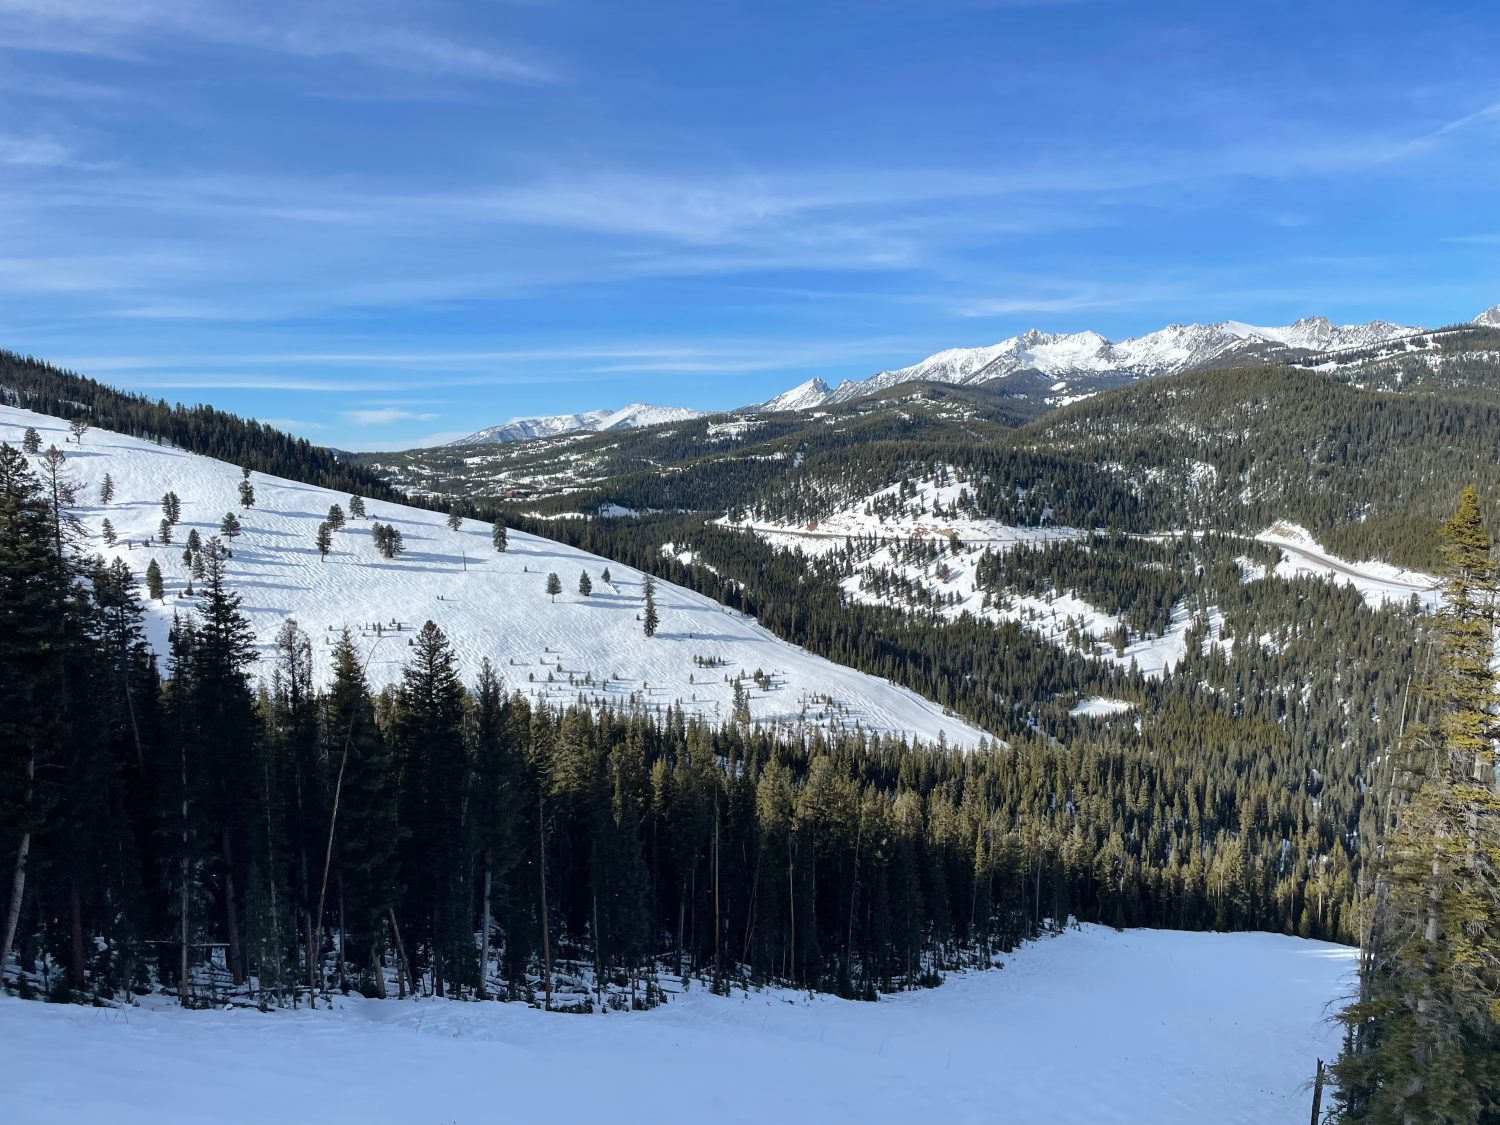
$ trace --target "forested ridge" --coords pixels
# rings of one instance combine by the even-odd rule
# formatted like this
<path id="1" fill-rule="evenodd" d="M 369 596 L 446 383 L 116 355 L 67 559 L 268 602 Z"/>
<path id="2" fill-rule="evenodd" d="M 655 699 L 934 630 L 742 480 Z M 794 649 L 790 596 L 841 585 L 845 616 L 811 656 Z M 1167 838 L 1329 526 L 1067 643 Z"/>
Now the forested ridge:
<path id="1" fill-rule="evenodd" d="M 0 350 L 0 402 L 61 418 L 183 448 L 202 455 L 327 488 L 384 499 L 401 498 L 383 478 L 337 456 L 333 452 L 253 419 L 244 419 L 203 404 L 184 406 L 117 390 L 95 380 L 10 351 Z"/>

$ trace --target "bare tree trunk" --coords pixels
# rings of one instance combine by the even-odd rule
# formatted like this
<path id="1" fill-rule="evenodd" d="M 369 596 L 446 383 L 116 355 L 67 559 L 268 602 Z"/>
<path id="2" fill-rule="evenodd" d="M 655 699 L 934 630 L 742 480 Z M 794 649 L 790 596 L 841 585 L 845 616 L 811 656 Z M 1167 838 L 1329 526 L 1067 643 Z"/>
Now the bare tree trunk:
<path id="1" fill-rule="evenodd" d="M 189 997 L 189 922 L 188 911 L 190 898 L 188 880 L 189 862 L 185 853 L 180 862 L 179 870 L 180 882 L 180 959 L 179 1000 L 183 1007 L 187 1006 Z"/>
<path id="2" fill-rule="evenodd" d="M 85 986 L 85 953 L 84 930 L 82 913 L 82 894 L 75 878 L 69 887 L 70 940 L 69 984 L 76 991 L 82 991 Z"/>
<path id="3" fill-rule="evenodd" d="M 405 997 L 405 985 L 403 981 L 409 981 L 413 996 L 417 995 L 417 984 L 411 970 L 393 908 L 388 910 L 388 916 L 391 924 L 399 961 L 398 983 L 400 981 L 400 992 L 401 998 Z"/>
<path id="4" fill-rule="evenodd" d="M 722 930 L 720 898 L 720 834 L 719 811 L 719 789 L 715 785 L 713 854 L 714 858 L 714 906 L 715 942 L 714 957 L 716 982 L 722 986 L 723 980 L 722 949 Z"/>
<path id="5" fill-rule="evenodd" d="M 226 826 L 221 834 L 225 872 L 226 923 L 228 931 L 228 962 L 233 982 L 237 985 L 244 983 L 244 964 L 239 922 L 232 849 L 229 831 Z"/>
<path id="6" fill-rule="evenodd" d="M 789 941 L 790 947 L 788 973 L 789 977 L 795 985 L 797 975 L 797 967 L 795 953 L 795 933 L 796 929 L 795 906 L 794 860 L 789 846 L 788 882 L 789 894 Z"/>
<path id="7" fill-rule="evenodd" d="M 491 904 L 492 882 L 492 866 L 490 854 L 486 851 L 483 882 L 480 955 L 479 994 L 480 999 L 490 999 L 487 983 L 492 927 Z"/>
<path id="8" fill-rule="evenodd" d="M 550 918 L 548 905 L 546 875 L 545 828 L 542 797 L 539 789 L 538 799 L 539 859 L 541 923 L 543 944 L 544 968 L 545 1008 L 550 1011 L 552 994 L 552 972 L 550 950 Z"/>
<path id="9" fill-rule="evenodd" d="M 0 944 L 0 976 L 8 962 L 19 923 L 23 895 L 25 890 L 27 862 L 31 843 L 31 832 L 23 832 L 13 869 L 11 895 L 7 913 L 3 944 Z M 30 806 L 35 768 L 35 755 L 34 751 L 27 764 L 27 788 L 25 796 L 25 805 Z"/>

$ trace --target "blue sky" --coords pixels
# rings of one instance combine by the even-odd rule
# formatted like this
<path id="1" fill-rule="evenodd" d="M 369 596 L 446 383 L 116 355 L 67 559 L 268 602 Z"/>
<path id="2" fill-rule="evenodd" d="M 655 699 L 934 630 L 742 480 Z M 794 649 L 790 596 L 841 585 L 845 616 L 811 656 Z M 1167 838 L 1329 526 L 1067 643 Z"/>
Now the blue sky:
<path id="1" fill-rule="evenodd" d="M 400 447 L 525 415 L 648 401 L 723 409 L 763 398 L 814 375 L 833 381 L 908 363 L 943 347 L 989 343 L 1030 327 L 1130 335 L 1176 321 L 1286 322 L 1308 313 L 1433 325 L 1464 319 L 1500 300 L 1500 25 L 1489 2 L 1088 0 L 860 0 L 856 2 L 308 0 L 0 0 L 0 343 L 169 400 L 213 402 L 344 448 Z"/>

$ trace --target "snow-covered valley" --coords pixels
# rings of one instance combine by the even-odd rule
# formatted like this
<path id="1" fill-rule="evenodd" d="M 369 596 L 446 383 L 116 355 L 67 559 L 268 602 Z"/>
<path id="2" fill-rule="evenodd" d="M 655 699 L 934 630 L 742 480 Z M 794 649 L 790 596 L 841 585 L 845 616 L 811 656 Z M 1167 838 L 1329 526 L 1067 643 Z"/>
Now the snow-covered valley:
<path id="1" fill-rule="evenodd" d="M 335 1011 L 181 1011 L 153 999 L 149 1007 L 91 1008 L 0 999 L 0 1040 L 7 1044 L 6 1076 L 0 1083 L 0 1119 L 36 1125 L 107 1121 L 120 1125 L 258 1125 L 271 1122 L 376 1125 L 484 1125 L 497 1120 L 573 1122 L 913 1122 L 918 1121 L 1266 1125 L 1306 1121 L 1315 1060 L 1336 1055 L 1341 1034 L 1328 1008 L 1351 990 L 1354 949 L 1262 933 L 1194 933 L 1087 926 L 1023 946 L 994 971 L 951 975 L 938 989 L 901 993 L 870 1004 L 780 990 L 713 996 L 698 982 L 652 1012 L 580 1016 L 547 1013 L 519 1004 L 339 999 Z"/>
<path id="2" fill-rule="evenodd" d="M 77 511 L 93 550 L 125 560 L 140 581 L 153 558 L 165 577 L 166 599 L 149 603 L 148 638 L 163 657 L 173 614 L 192 607 L 183 542 L 193 529 L 205 540 L 218 533 L 224 514 L 235 511 L 243 526 L 228 569 L 267 661 L 282 622 L 293 617 L 314 639 L 314 673 L 325 679 L 336 634 L 347 626 L 356 636 L 376 687 L 399 680 L 411 636 L 429 618 L 445 631 L 469 681 L 488 657 L 509 689 L 561 706 L 572 702 L 661 712 L 672 706 L 719 723 L 731 719 L 735 681 L 742 679 L 753 721 L 770 726 L 883 732 L 976 747 L 985 734 L 905 688 L 825 660 L 783 641 L 749 618 L 700 595 L 664 582 L 656 586 L 662 628 L 649 640 L 642 630 L 643 576 L 636 570 L 547 539 L 512 530 L 504 554 L 491 546 L 491 525 L 468 519 L 454 532 L 439 513 L 367 499 L 365 520 L 353 519 L 335 535 L 326 561 L 314 546 L 317 528 L 335 502 L 348 509 L 350 496 L 253 472 L 254 505 L 241 508 L 237 466 L 107 431 L 92 430 L 75 446 L 60 419 L 0 406 L 0 440 L 18 446 L 28 425 L 67 455 L 66 471 L 79 487 Z M 376 522 L 394 525 L 405 539 L 406 551 L 390 561 L 376 551 L 370 532 Z M 169 546 L 158 541 L 163 494 L 178 494 L 183 513 Z M 100 503 L 100 487 L 107 473 L 115 486 L 112 502 Z M 594 589 L 587 598 L 578 592 L 579 576 L 587 571 Z M 119 543 L 110 548 L 101 537 L 107 518 Z M 555 599 L 545 592 L 549 573 L 563 585 Z"/>

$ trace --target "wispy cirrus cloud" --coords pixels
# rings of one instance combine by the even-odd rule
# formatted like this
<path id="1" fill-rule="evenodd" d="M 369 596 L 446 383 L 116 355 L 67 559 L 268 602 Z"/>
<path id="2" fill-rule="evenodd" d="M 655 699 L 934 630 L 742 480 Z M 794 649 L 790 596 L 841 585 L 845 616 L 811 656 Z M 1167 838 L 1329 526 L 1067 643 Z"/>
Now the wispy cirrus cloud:
<path id="1" fill-rule="evenodd" d="M 356 426 L 367 426 L 390 425 L 398 422 L 415 421 L 430 421 L 440 416 L 435 413 L 413 411 L 397 407 L 383 407 L 379 408 L 342 411 L 340 416 Z"/>
<path id="2" fill-rule="evenodd" d="M 451 37 L 422 26 L 415 8 L 404 18 L 389 15 L 389 6 L 353 5 L 275 5 L 257 10 L 215 0 L 0 0 L 0 47 L 60 54 L 98 55 L 123 59 L 144 59 L 171 37 L 310 59 L 347 58 L 390 69 L 484 80 L 526 83 L 555 82 L 560 76 L 555 67 L 531 51 Z"/>

